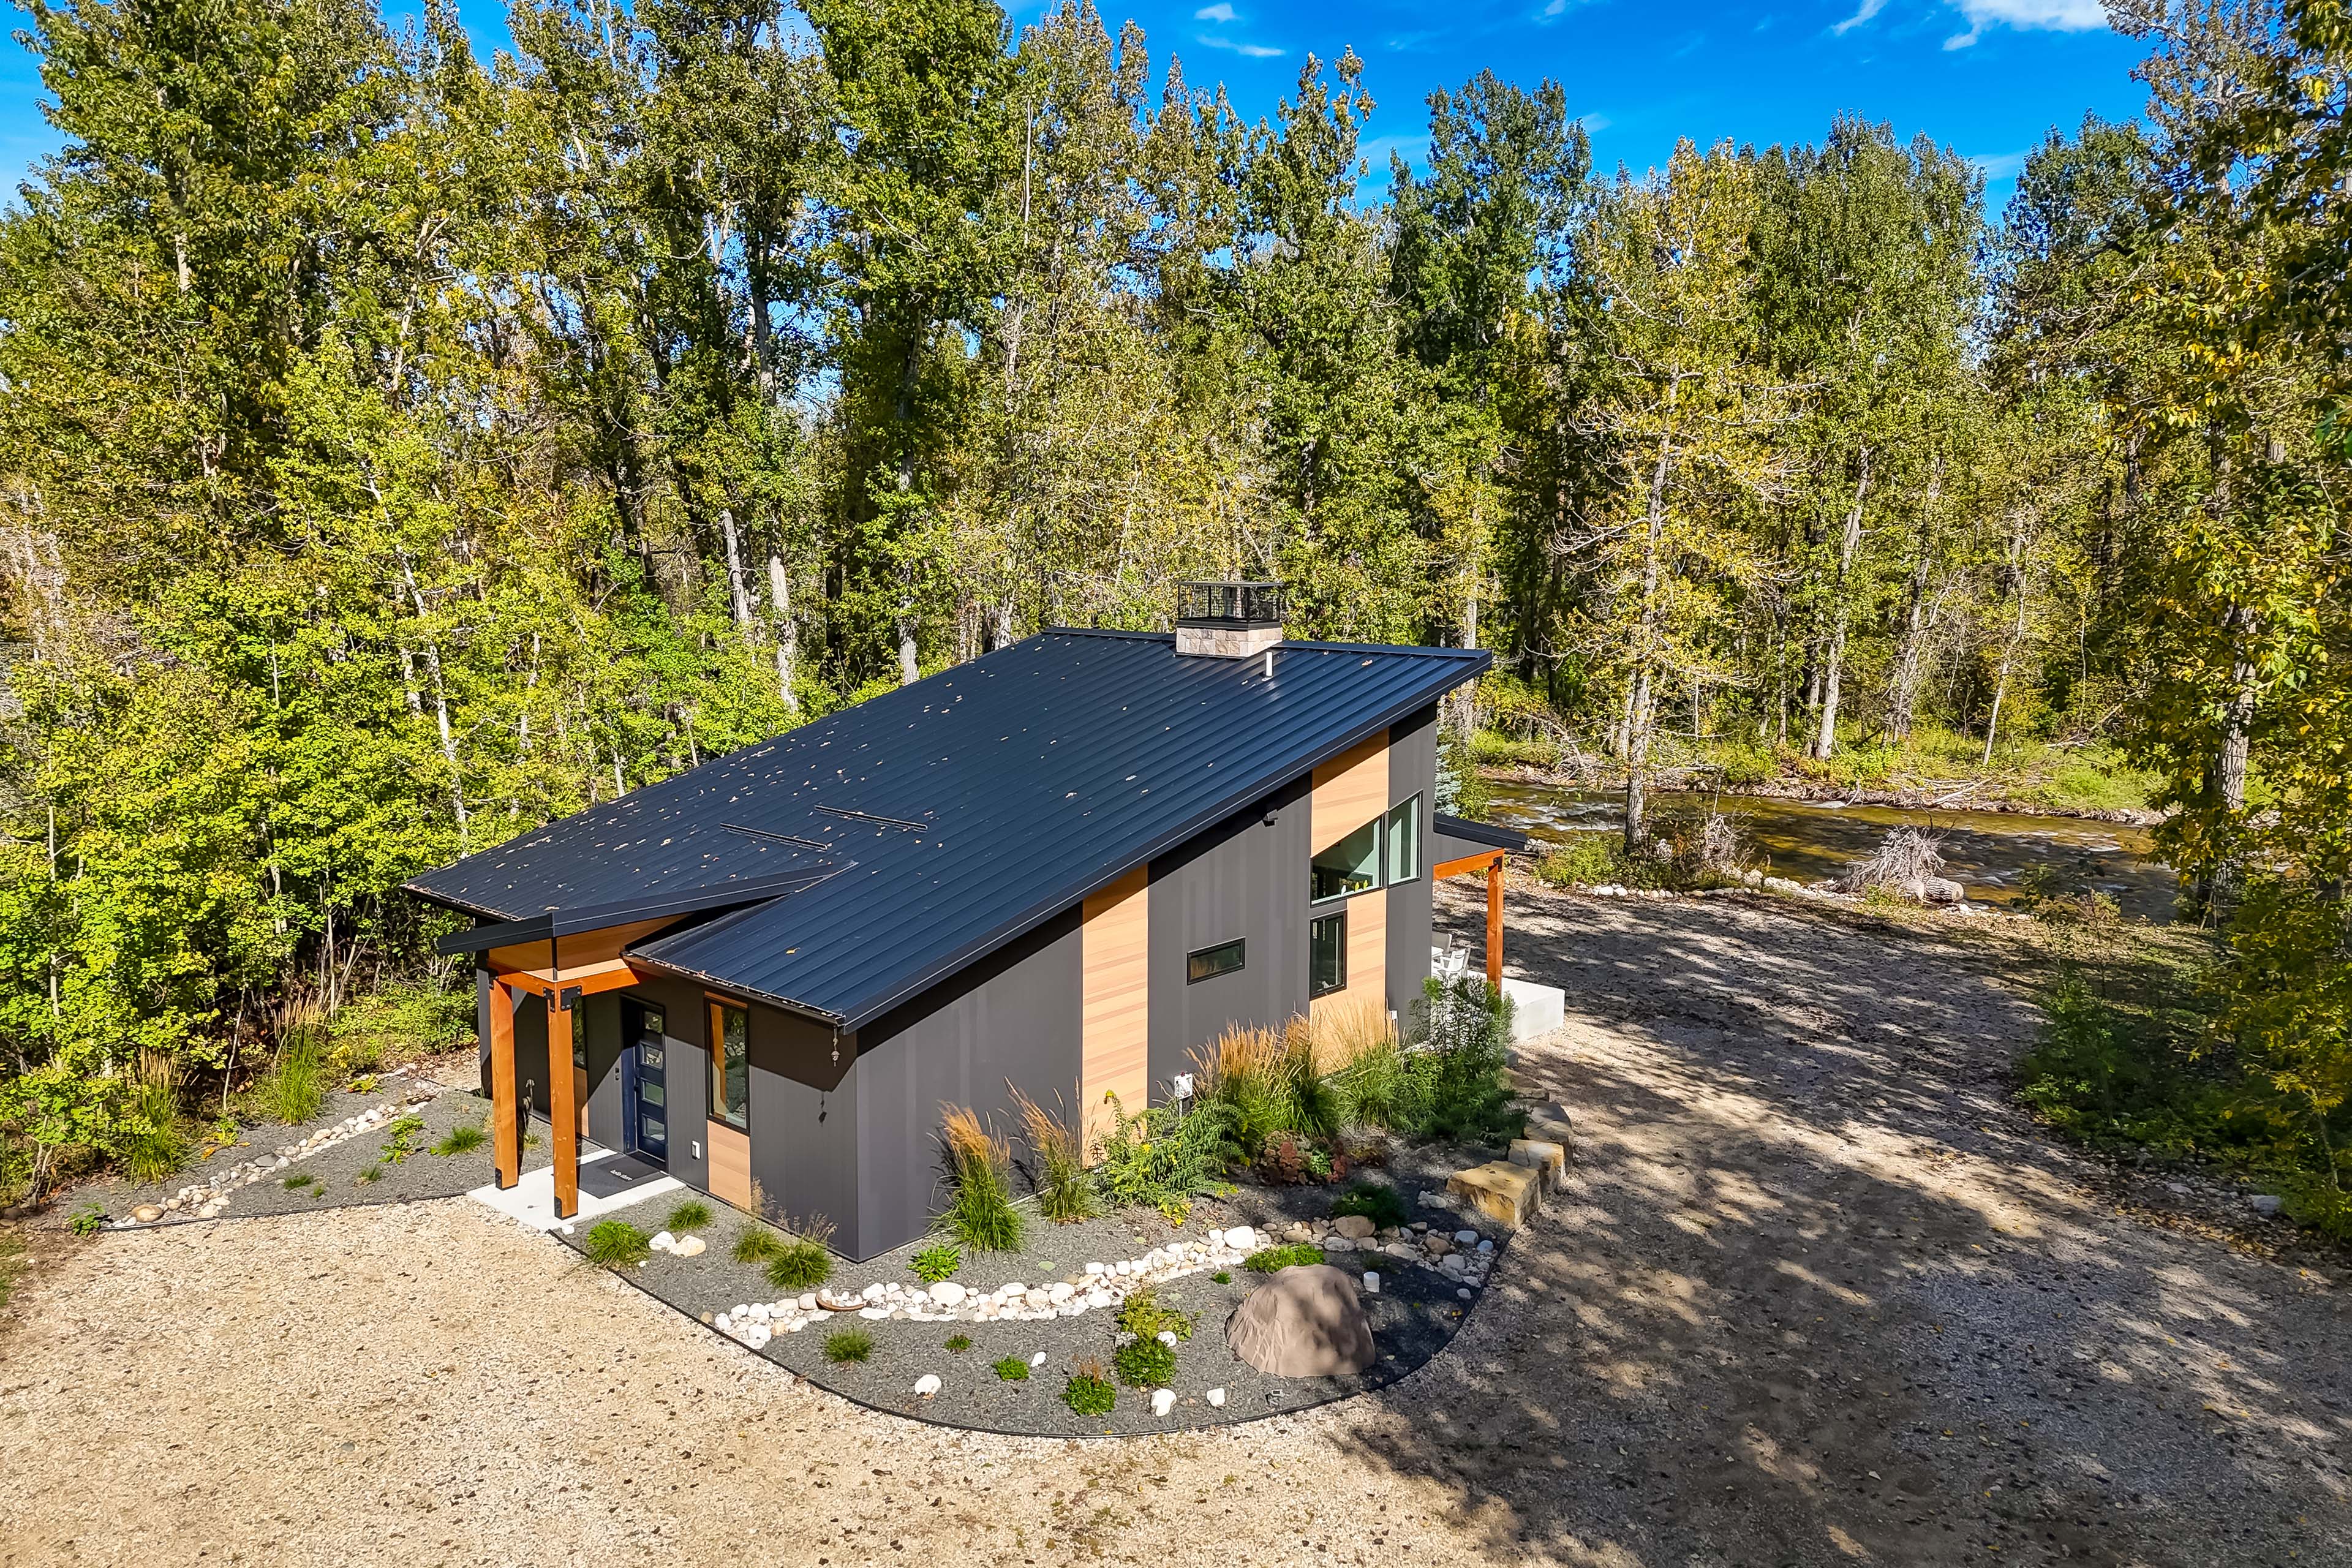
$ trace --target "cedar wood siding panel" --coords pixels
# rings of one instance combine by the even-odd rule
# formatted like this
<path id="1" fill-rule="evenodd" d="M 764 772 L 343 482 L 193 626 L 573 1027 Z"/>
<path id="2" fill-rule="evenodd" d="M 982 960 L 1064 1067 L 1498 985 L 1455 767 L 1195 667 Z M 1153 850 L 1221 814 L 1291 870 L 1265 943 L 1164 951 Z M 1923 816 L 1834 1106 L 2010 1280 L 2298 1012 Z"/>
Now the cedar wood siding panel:
<path id="1" fill-rule="evenodd" d="M 1150 987 L 1149 867 L 1139 866 L 1083 901 L 1081 1056 L 1079 1098 L 1090 1142 L 1114 1123 L 1106 1098 L 1115 1094 L 1130 1115 L 1147 1106 L 1150 1093 L 1149 1003 Z"/>
<path id="2" fill-rule="evenodd" d="M 1421 860 L 1418 880 L 1393 886 L 1387 894 L 1385 972 L 1390 1006 L 1397 1012 L 1400 1028 L 1410 1030 L 1427 975 L 1433 927 L 1433 883 L 1430 876 L 1433 841 L 1432 823 L 1435 793 L 1437 710 L 1433 705 L 1391 731 L 1389 789 L 1391 807 L 1418 795 Z"/>
<path id="3" fill-rule="evenodd" d="M 1150 866 L 1149 1072 L 1155 1097 L 1175 1074 L 1193 1070 L 1190 1055 L 1234 1024 L 1280 1028 L 1288 1018 L 1306 1010 L 1310 781 L 1304 775 Z M 1235 938 L 1245 942 L 1244 970 L 1196 983 L 1187 981 L 1188 954 Z M 1262 820 L 1270 809 L 1276 814 L 1272 826 Z"/>
<path id="4" fill-rule="evenodd" d="M 1310 803 L 1311 811 L 1310 856 L 1330 847 L 1386 811 L 1390 804 L 1389 731 L 1382 731 L 1314 770 Z M 1347 985 L 1342 991 L 1313 1000 L 1311 1012 L 1318 1015 L 1340 1005 L 1386 1005 L 1385 890 L 1376 889 L 1344 900 L 1348 917 Z M 1337 900 L 1311 912 L 1327 913 L 1341 906 Z M 1302 880 L 1310 875 L 1304 866 L 1298 869 Z"/>
<path id="5" fill-rule="evenodd" d="M 854 1237 L 858 1220 L 856 1037 L 845 1035 L 837 1037 L 824 1025 L 755 1004 L 749 1010 L 751 1170 L 772 1219 L 803 1221 L 820 1215 L 834 1224 L 840 1237 Z"/>
<path id="6" fill-rule="evenodd" d="M 1074 908 L 884 1016 L 856 1037 L 854 1068 L 844 1087 L 854 1090 L 854 1106 L 841 1106 L 834 1114 L 855 1118 L 857 1205 L 853 1225 L 838 1215 L 835 1247 L 854 1258 L 866 1259 L 922 1235 L 946 1197 L 940 1132 L 942 1105 L 971 1106 L 995 1131 L 1018 1134 L 1006 1081 L 1018 1085 L 1051 1110 L 1058 1104 L 1073 1113 L 1081 1068 L 1084 940 L 1080 910 Z"/>

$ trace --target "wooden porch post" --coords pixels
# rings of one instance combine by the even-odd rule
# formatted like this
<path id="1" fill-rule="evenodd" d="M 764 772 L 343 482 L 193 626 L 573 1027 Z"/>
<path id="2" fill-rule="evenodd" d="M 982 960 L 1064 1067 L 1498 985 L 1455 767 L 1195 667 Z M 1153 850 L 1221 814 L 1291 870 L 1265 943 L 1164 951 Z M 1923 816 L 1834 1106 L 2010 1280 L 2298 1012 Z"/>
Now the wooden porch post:
<path id="1" fill-rule="evenodd" d="M 493 973 L 488 989 L 493 1139 L 497 1186 L 501 1190 L 515 1187 L 520 1178 L 520 1151 L 517 1115 L 517 1083 L 514 1031 L 515 997 L 501 977 Z"/>
<path id="2" fill-rule="evenodd" d="M 572 994 L 559 984 L 548 991 L 548 1084 L 556 1217 L 562 1219 L 573 1218 L 578 1213 L 578 1121 L 574 1073 L 572 1060 Z"/>
<path id="3" fill-rule="evenodd" d="M 1486 876 L 1486 975 L 1490 986 L 1499 994 L 1503 982 L 1503 881 L 1504 856 L 1497 852 L 1488 863 Z"/>

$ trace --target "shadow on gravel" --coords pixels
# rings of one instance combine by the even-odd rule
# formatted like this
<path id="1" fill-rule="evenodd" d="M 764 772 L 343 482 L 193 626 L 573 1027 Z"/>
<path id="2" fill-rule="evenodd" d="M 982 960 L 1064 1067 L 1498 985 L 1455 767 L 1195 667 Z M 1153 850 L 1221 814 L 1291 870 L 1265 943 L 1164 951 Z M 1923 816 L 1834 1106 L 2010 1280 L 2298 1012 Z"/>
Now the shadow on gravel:
<path id="1" fill-rule="evenodd" d="M 1369 1420 L 1347 1440 L 1402 1472 L 1458 1489 L 1465 1524 L 1497 1559 L 1548 1553 L 1568 1562 L 1780 1563 L 2062 1561 L 2130 1564 L 2352 1561 L 2343 1454 L 2352 1450 L 2342 1304 L 2322 1281 L 2101 1211 L 2083 1188 L 2077 1158 L 2041 1139 L 2008 1099 L 2008 1062 L 2034 1029 L 2035 1013 L 1930 942 L 1855 935 L 1799 915 L 1727 901 L 1612 906 L 1517 892 L 1511 970 L 1568 991 L 1570 1026 L 1530 1049 L 1521 1068 L 1570 1109 L 1580 1133 L 1570 1186 L 1519 1239 L 1477 1318 L 1423 1374 L 1370 1397 L 1398 1418 Z"/>

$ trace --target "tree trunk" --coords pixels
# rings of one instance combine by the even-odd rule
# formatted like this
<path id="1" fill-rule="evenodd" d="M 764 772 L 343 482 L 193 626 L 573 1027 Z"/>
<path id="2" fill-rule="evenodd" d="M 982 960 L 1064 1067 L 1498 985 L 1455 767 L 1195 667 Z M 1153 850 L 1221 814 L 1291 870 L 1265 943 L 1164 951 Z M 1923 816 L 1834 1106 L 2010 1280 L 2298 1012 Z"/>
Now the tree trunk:
<path id="1" fill-rule="evenodd" d="M 755 625 L 750 589 L 742 569 L 737 526 L 730 508 L 722 506 L 718 512 L 723 542 L 728 584 L 734 617 L 740 633 L 747 641 L 752 637 Z"/>
<path id="2" fill-rule="evenodd" d="M 1932 459 L 1920 528 L 1916 539 L 1914 564 L 1906 578 L 1905 616 L 1896 656 L 1889 677 L 1887 729 L 1890 738 L 1898 744 L 1907 739 L 1914 724 L 1917 692 L 1924 666 L 1927 635 L 1935 619 L 1928 612 L 1927 592 L 1933 554 L 1935 513 L 1939 499 L 1944 460 L 1940 452 Z"/>
<path id="3" fill-rule="evenodd" d="M 1846 517 L 1841 542 L 1834 614 L 1824 665 L 1819 727 L 1812 750 L 1815 759 L 1828 761 L 1833 753 L 1844 655 L 1846 648 L 1851 610 L 1849 586 L 1853 565 L 1861 538 L 1864 506 L 1871 477 L 1870 448 L 1865 445 L 1859 449 L 1859 473 L 1855 494 Z"/>
<path id="4" fill-rule="evenodd" d="M 1629 854 L 1642 849 L 1646 841 L 1646 773 L 1654 717 L 1652 680 L 1658 648 L 1659 599 L 1664 501 L 1671 469 L 1671 433 L 1662 437 L 1649 494 L 1643 550 L 1635 676 L 1629 710 L 1624 846 Z"/>
<path id="5" fill-rule="evenodd" d="M 911 605 L 902 604 L 897 624 L 900 680 L 902 686 L 913 685 L 919 678 L 916 626 L 913 617 Z"/>
<path id="6" fill-rule="evenodd" d="M 797 626 L 791 611 L 788 573 L 779 555 L 771 553 L 767 567 L 772 615 L 775 636 L 775 663 L 780 699 L 788 713 L 797 715 L 800 710 L 793 686 L 797 648 Z"/>

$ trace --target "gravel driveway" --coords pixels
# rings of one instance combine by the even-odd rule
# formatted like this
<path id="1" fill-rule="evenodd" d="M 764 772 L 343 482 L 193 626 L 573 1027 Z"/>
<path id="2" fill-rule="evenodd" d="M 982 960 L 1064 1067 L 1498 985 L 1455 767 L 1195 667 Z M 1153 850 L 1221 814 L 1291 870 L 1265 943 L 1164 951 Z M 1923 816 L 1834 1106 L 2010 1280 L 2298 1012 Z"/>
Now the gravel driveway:
<path id="1" fill-rule="evenodd" d="M 2116 1208 L 2098 1167 L 2041 1139 L 2008 1100 L 2003 1069 L 2034 1019 L 1970 947 L 1759 901 L 1601 902 L 1515 890 L 1511 968 L 1569 989 L 1568 1026 L 1528 1049 L 1526 1067 L 1579 1116 L 1572 1191 L 1524 1235 L 1452 1350 L 1405 1381 L 1355 1402 L 1222 1431 L 1115 1442 L 1015 1439 L 947 1431 L 864 1411 L 810 1388 L 462 1199 L 50 1242 L 0 1327 L 0 1562 L 879 1563 L 1560 1563 L 1625 1565 L 2054 1562 L 2168 1564 L 2352 1563 L 2352 1374 L 2339 1268 L 2284 1265 Z"/>

